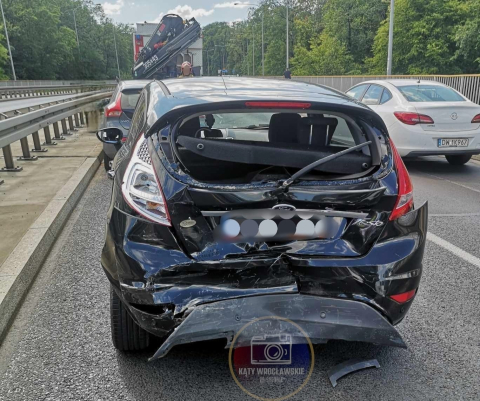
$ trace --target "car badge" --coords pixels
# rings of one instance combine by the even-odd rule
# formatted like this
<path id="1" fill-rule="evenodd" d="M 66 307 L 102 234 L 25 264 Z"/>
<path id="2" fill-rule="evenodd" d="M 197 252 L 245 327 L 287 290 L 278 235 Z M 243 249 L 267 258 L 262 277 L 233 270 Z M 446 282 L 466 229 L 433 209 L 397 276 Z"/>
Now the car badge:
<path id="1" fill-rule="evenodd" d="M 451 114 L 451 119 L 453 120 L 457 120 L 458 116 L 458 114 L 454 112 L 454 113 Z"/>
<path id="2" fill-rule="evenodd" d="M 188 228 L 193 227 L 196 223 L 196 221 L 192 219 L 189 218 L 188 220 L 183 220 L 185 221 L 180 222 L 180 226 L 183 228 Z"/>

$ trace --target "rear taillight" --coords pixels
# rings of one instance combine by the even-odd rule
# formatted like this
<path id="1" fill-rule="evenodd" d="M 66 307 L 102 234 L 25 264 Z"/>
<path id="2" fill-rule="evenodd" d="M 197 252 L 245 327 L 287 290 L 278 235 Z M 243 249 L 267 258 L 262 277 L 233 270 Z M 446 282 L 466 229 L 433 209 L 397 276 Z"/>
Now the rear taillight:
<path id="1" fill-rule="evenodd" d="M 415 296 L 416 290 L 415 288 L 414 290 L 412 290 L 404 293 L 388 296 L 392 299 L 398 303 L 402 304 L 409 301 L 410 300 Z"/>
<path id="2" fill-rule="evenodd" d="M 245 105 L 247 107 L 261 108 L 278 109 L 307 109 L 311 107 L 311 103 L 299 102 L 287 102 L 265 101 L 254 101 L 250 102 L 246 102 Z"/>
<path id="3" fill-rule="evenodd" d="M 409 125 L 426 124 L 433 124 L 434 122 L 432 118 L 426 115 L 416 113 L 412 112 L 394 112 L 395 117 L 400 121 L 405 124 Z"/>
<path id="4" fill-rule="evenodd" d="M 140 138 L 135 146 L 131 159 L 125 171 L 122 186 L 122 193 L 127 203 L 144 218 L 163 225 L 170 226 L 171 222 L 163 192 L 155 173 L 149 161 L 149 157 L 139 158 L 139 151 L 142 146 L 146 146 L 144 137 L 140 134 Z"/>
<path id="5" fill-rule="evenodd" d="M 108 117 L 117 117 L 121 116 L 123 112 L 121 108 L 121 93 L 119 93 L 116 98 L 114 103 L 110 105 L 105 108 L 105 116 Z"/>
<path id="6" fill-rule="evenodd" d="M 393 211 L 389 219 L 390 221 L 395 220 L 404 215 L 413 209 L 413 186 L 406 168 L 401 157 L 391 139 L 390 140 L 390 146 L 392 150 L 395 165 L 397 170 L 398 190 L 397 200 Z"/>
<path id="7" fill-rule="evenodd" d="M 472 120 L 472 123 L 480 123 L 480 114 L 476 115 Z"/>

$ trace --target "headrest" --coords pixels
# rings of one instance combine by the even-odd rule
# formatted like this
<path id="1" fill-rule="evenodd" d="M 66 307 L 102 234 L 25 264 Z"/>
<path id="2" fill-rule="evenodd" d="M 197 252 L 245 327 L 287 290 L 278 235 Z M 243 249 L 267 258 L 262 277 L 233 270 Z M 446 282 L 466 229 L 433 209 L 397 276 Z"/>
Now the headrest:
<path id="1" fill-rule="evenodd" d="M 195 134 L 200 127 L 200 122 L 198 117 L 195 117 L 187 121 L 180 127 L 179 131 L 179 135 L 181 135 L 193 137 L 195 136 Z"/>
<path id="2" fill-rule="evenodd" d="M 301 115 L 294 113 L 280 113 L 272 115 L 270 121 L 268 134 L 269 142 L 293 143 L 297 143 L 297 137 L 296 133 L 298 124 L 301 119 Z"/>
<path id="3" fill-rule="evenodd" d="M 302 125 L 308 125 L 306 126 L 315 125 L 338 125 L 338 119 L 334 118 L 324 117 L 303 117 L 305 118 L 301 118 L 300 123 Z"/>

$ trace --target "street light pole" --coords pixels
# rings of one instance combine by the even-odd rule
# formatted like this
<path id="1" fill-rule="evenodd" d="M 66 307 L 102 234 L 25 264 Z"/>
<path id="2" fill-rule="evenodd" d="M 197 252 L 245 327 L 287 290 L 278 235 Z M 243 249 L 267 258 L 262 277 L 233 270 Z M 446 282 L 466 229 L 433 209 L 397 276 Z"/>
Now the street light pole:
<path id="1" fill-rule="evenodd" d="M 209 76 L 211 75 L 210 64 L 209 60 L 210 60 L 209 56 L 209 52 L 211 51 L 215 51 L 215 47 L 214 49 L 207 50 L 207 75 Z"/>
<path id="2" fill-rule="evenodd" d="M 289 67 L 289 26 L 288 9 L 288 5 L 287 1 L 285 1 L 286 11 L 286 69 L 290 68 Z"/>
<path id="3" fill-rule="evenodd" d="M 121 79 L 121 75 L 120 71 L 118 55 L 116 39 L 115 26 L 115 24 L 112 24 L 113 28 L 114 40 L 115 49 L 117 65 L 118 73 L 118 79 Z"/>
<path id="4" fill-rule="evenodd" d="M 392 68 L 393 46 L 393 40 L 394 18 L 394 6 L 395 0 L 391 0 L 390 9 L 389 33 L 388 51 L 387 68 L 387 75 L 391 76 L 392 72 Z"/>
<path id="5" fill-rule="evenodd" d="M 77 28 L 75 12 L 78 9 L 73 9 L 72 11 L 73 13 L 74 23 L 76 35 L 77 45 L 77 46 L 80 51 L 79 44 L 78 32 Z"/>
<path id="6" fill-rule="evenodd" d="M 264 12 L 262 9 L 262 75 L 266 75 L 264 73 Z M 241 5 L 244 6 L 246 5 L 260 7 L 260 5 L 255 3 L 243 3 L 235 2 L 234 5 L 235 6 Z M 253 51 L 252 49 L 253 56 L 254 54 L 254 37 L 253 39 Z M 254 70 L 254 64 L 253 67 L 253 75 L 255 75 Z M 248 76 L 248 72 L 249 68 L 247 68 L 247 74 Z M 253 27 L 252 29 L 252 36 L 253 34 Z M 247 55 L 248 53 L 248 46 L 247 48 Z M 254 61 L 254 56 L 253 57 L 253 63 Z M 247 67 L 248 65 L 248 60 L 247 62 Z"/>
<path id="7" fill-rule="evenodd" d="M 266 75 L 264 73 L 264 12 L 262 9 L 262 76 Z"/>
<path id="8" fill-rule="evenodd" d="M 8 33 L 7 26 L 4 14 L 2 1 L 0 0 L 0 6 L 3 20 L 6 38 L 7 46 L 9 54 L 14 81 L 16 81 L 16 75 L 14 66 L 13 59 L 10 46 Z"/>
<path id="9" fill-rule="evenodd" d="M 254 53 L 255 49 L 254 34 L 254 25 L 252 22 L 252 76 L 255 76 L 255 60 Z"/>

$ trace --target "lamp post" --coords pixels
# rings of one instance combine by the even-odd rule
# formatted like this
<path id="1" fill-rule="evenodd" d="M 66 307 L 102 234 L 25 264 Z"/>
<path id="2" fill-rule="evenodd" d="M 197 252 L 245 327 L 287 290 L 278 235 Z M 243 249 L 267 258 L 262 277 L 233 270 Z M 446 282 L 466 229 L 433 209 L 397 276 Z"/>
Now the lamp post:
<path id="1" fill-rule="evenodd" d="M 262 9 L 262 23 L 261 21 L 262 29 L 262 75 L 264 75 L 264 12 Z M 261 6 L 259 4 L 251 3 L 239 3 L 238 2 L 234 3 L 235 6 L 240 5 L 247 5 L 259 7 Z M 254 65 L 253 67 L 253 76 L 254 74 Z M 253 55 L 254 53 L 254 47 L 253 48 Z M 254 45 L 254 41 L 253 44 Z"/>
<path id="2" fill-rule="evenodd" d="M 121 79 L 121 75 L 120 71 L 118 55 L 116 39 L 115 28 L 115 24 L 112 24 L 113 28 L 114 43 L 115 47 L 116 58 L 117 64 L 118 74 L 118 78 Z"/>
<path id="3" fill-rule="evenodd" d="M 222 57 L 221 76 L 222 74 L 223 76 L 224 65 L 225 67 L 224 63 L 225 64 L 224 58 L 225 54 L 225 47 L 227 46 L 223 45 L 215 45 L 215 49 L 217 47 L 223 47 L 224 49 Z"/>
<path id="4" fill-rule="evenodd" d="M 0 0 L 0 6 L 3 20 L 6 38 L 7 46 L 9 54 L 14 81 L 16 81 L 16 75 L 14 66 L 13 59 L 10 46 L 8 33 L 7 26 L 4 14 L 2 1 Z"/>
<path id="5" fill-rule="evenodd" d="M 286 13 L 286 69 L 290 68 L 289 67 L 289 24 L 288 9 L 288 5 L 287 0 L 285 1 Z"/>
<path id="6" fill-rule="evenodd" d="M 77 26 L 76 21 L 76 17 L 75 13 L 78 9 L 82 7 L 83 6 L 78 6 L 80 7 L 76 7 L 76 8 L 64 11 L 64 13 L 71 12 L 73 13 L 74 25 L 76 37 L 76 39 L 78 50 L 80 50 L 79 43 L 79 39 Z"/>
<path id="7" fill-rule="evenodd" d="M 208 75 L 210 76 L 211 75 L 210 66 L 209 59 L 209 55 L 208 53 L 211 51 L 215 51 L 215 47 L 214 49 L 207 50 L 207 76 Z"/>
<path id="8" fill-rule="evenodd" d="M 76 21 L 76 17 L 75 13 L 78 8 L 81 8 L 79 7 L 78 7 L 74 9 L 70 11 L 72 11 L 74 20 L 74 24 L 76 35 L 77 46 L 80 51 L 79 45 L 79 41 L 78 32 Z"/>
<path id="9" fill-rule="evenodd" d="M 394 17 L 394 10 L 395 0 L 391 0 L 390 9 L 389 33 L 388 51 L 387 68 L 387 75 L 391 75 L 392 73 L 392 68 L 393 46 L 393 39 Z"/>

